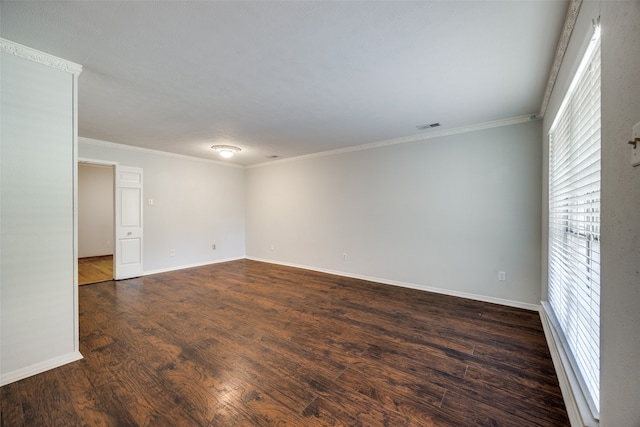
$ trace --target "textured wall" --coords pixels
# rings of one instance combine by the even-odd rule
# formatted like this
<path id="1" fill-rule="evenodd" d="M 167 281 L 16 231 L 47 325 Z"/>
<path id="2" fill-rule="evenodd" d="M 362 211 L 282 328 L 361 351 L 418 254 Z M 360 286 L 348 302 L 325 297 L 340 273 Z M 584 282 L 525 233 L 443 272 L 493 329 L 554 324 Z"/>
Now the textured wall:
<path id="1" fill-rule="evenodd" d="M 0 259 L 0 333 L 1 341 L 0 364 L 1 383 L 9 382 L 78 358 L 74 320 L 75 309 L 74 288 L 74 135 L 73 98 L 74 80 L 72 74 L 2 52 L 1 144 L 0 191 L 1 222 Z"/>
<path id="2" fill-rule="evenodd" d="M 640 362 L 640 167 L 631 168 L 630 163 L 630 147 L 627 143 L 631 138 L 632 126 L 640 120 L 640 1 L 602 2 L 601 16 L 603 29 L 602 50 L 602 201 L 602 248 L 601 355 L 601 425 L 605 427 L 626 426 L 640 426 L 640 370 L 638 366 Z"/>

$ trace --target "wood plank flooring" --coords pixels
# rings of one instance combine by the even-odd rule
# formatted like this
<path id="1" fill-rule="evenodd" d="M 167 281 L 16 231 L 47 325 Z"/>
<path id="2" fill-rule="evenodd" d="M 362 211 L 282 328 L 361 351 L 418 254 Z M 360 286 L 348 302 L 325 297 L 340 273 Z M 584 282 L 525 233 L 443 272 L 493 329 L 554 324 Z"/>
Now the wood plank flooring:
<path id="1" fill-rule="evenodd" d="M 79 258 L 78 261 L 78 284 L 82 285 L 111 280 L 114 278 L 113 271 L 113 255 L 108 255 L 106 256 L 102 256 Z"/>
<path id="2" fill-rule="evenodd" d="M 80 344 L 85 359 L 0 388 L 2 426 L 488 426 L 569 426 L 567 416 L 537 313 L 528 311 L 247 260 L 242 260 L 117 282 L 111 281 L 80 287 Z"/>

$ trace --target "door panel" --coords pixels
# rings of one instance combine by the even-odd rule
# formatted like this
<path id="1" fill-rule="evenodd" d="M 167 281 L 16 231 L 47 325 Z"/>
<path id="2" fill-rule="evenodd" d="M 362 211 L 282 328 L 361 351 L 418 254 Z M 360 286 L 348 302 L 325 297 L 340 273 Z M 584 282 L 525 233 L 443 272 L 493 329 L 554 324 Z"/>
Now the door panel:
<path id="1" fill-rule="evenodd" d="M 117 280 L 140 276 L 143 272 L 143 169 L 116 165 L 116 201 L 115 205 L 116 215 L 116 233 L 117 248 L 115 252 L 114 275 Z"/>
<path id="2" fill-rule="evenodd" d="M 140 239 L 120 239 L 121 265 L 127 265 L 139 263 L 142 257 Z"/>
<path id="3" fill-rule="evenodd" d="M 137 188 L 121 188 L 121 227 L 141 227 L 142 218 L 141 217 L 141 207 L 139 202 L 141 199 L 141 190 Z"/>

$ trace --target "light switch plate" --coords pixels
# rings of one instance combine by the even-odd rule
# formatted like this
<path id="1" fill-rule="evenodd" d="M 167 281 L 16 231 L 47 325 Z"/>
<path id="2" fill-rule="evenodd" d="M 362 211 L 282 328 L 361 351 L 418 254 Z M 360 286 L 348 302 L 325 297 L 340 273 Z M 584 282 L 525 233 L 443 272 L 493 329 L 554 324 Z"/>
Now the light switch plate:
<path id="1" fill-rule="evenodd" d="M 632 153 L 631 156 L 632 166 L 640 166 L 640 143 L 636 143 L 636 145 L 634 149 L 632 145 L 631 148 Z M 640 122 L 638 122 L 638 123 L 634 125 L 633 130 L 632 140 L 635 140 L 636 138 L 640 138 Z"/>

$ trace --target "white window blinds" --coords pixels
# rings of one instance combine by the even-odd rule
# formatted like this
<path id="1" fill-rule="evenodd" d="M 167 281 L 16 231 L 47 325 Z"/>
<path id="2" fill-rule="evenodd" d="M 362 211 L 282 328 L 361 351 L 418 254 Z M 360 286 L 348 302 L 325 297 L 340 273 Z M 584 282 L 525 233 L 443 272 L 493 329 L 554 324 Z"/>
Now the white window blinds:
<path id="1" fill-rule="evenodd" d="M 561 329 L 562 338 L 567 349 L 586 397 L 596 418 L 599 404 L 600 356 L 600 160 L 601 153 L 600 128 L 600 38 L 597 29 L 549 133 L 549 303 Z"/>

